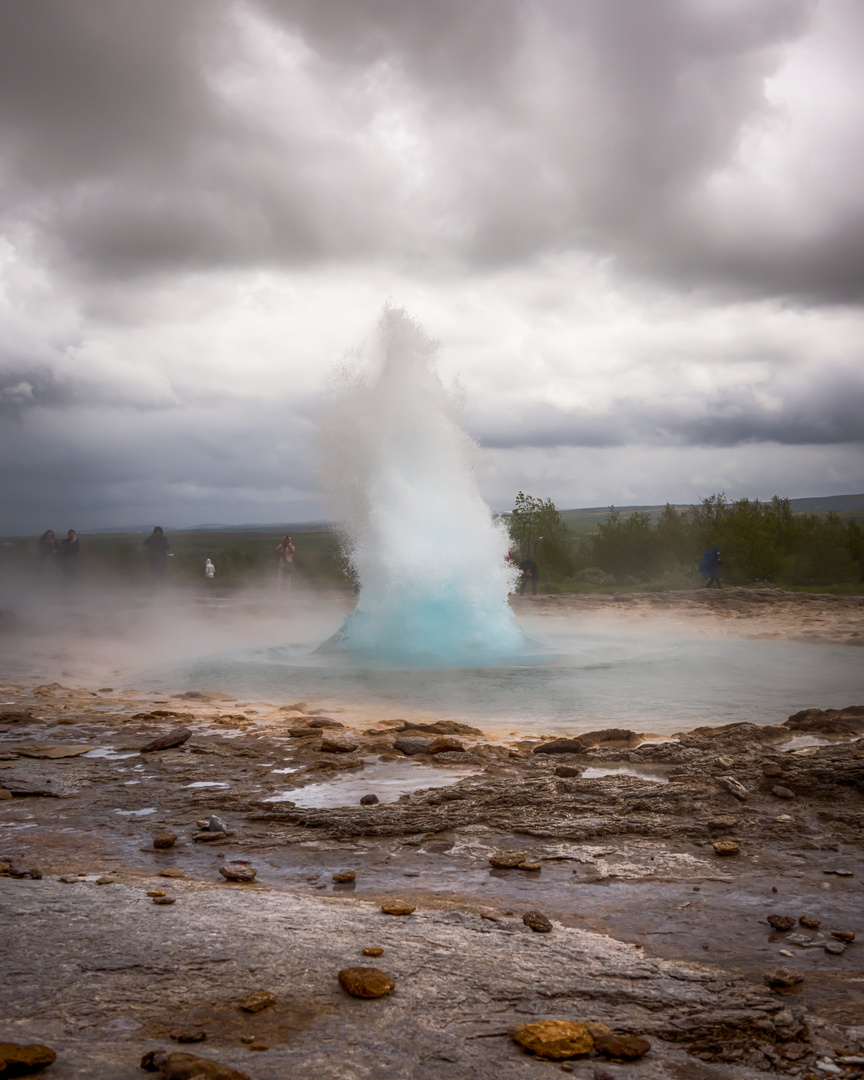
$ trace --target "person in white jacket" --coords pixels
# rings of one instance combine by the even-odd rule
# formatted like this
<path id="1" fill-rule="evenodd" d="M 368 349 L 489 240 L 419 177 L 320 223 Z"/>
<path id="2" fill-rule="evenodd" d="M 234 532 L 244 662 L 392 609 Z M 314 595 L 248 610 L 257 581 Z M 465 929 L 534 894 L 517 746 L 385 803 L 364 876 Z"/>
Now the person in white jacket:
<path id="1" fill-rule="evenodd" d="M 210 558 L 207 558 L 205 562 L 204 572 L 205 576 L 208 580 L 212 580 L 215 576 L 215 567 Z"/>

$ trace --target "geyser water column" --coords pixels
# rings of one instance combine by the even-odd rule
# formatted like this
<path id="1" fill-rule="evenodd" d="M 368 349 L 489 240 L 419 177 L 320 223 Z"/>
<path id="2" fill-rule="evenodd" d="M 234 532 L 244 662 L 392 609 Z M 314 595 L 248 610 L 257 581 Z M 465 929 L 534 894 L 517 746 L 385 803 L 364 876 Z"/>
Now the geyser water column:
<path id="1" fill-rule="evenodd" d="M 516 574 L 507 560 L 508 538 L 504 523 L 496 523 L 476 487 L 470 462 L 477 449 L 459 425 L 455 403 L 442 384 L 435 368 L 436 342 L 402 310 L 387 307 L 383 313 L 370 354 L 344 366 L 337 381 L 332 405 L 324 425 L 324 479 L 342 528 L 346 555 L 360 586 L 357 605 L 327 648 L 344 650 L 367 661 L 411 667 L 482 666 L 512 660 L 530 651 L 507 602 Z"/>

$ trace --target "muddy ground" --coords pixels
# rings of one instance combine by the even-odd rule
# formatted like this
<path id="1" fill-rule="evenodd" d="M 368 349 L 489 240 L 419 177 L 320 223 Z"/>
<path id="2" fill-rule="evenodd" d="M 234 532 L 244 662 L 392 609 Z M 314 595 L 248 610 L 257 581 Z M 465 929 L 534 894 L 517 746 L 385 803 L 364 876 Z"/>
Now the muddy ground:
<path id="1" fill-rule="evenodd" d="M 0 692 L 0 884 L 3 1040 L 48 1043 L 59 1055 L 46 1076 L 132 1078 L 144 1051 L 173 1047 L 229 1063 L 253 1077 L 531 1077 L 567 1070 L 578 1076 L 709 1078 L 860 1075 L 864 1038 L 862 835 L 864 820 L 864 707 L 808 711 L 766 727 L 743 724 L 684 733 L 663 741 L 634 732 L 601 730 L 544 753 L 542 740 L 500 741 L 454 717 L 425 730 L 415 723 L 312 702 L 243 702 L 201 687 L 165 696 L 81 685 L 47 667 L 51 680 L 15 677 Z M 650 613 L 670 604 L 672 620 L 712 620 L 717 632 L 860 644 L 864 620 L 861 598 L 745 597 L 723 594 L 524 600 L 532 612 L 581 605 Z M 622 1065 L 596 1056 L 559 1063 L 524 1054 L 506 1032 L 513 1023 L 546 1018 L 591 1021 L 647 1037 L 652 1049 L 641 1060 Z M 376 1000 L 352 999 L 337 983 L 339 969 L 363 964 L 381 967 L 396 982 L 392 995 Z M 272 991 L 276 1002 L 257 1014 L 242 1011 L 239 1000 L 255 989 Z M 804 980 L 777 991 L 764 976 L 779 967 L 794 969 Z M 175 747 L 141 753 L 147 742 L 180 728 L 189 735 Z M 535 933 L 521 918 L 533 909 L 549 917 L 551 933 Z M 495 868 L 489 858 L 521 852 L 523 868 Z M 255 869 L 252 883 L 230 882 L 219 870 Z M 396 900 L 415 909 L 409 916 L 383 914 L 380 906 Z M 165 832 L 178 837 L 167 849 L 152 845 Z M 775 929 L 767 919 L 789 916 L 791 929 Z M 738 845 L 735 855 L 715 853 L 724 840 Z M 361 955 L 368 945 L 385 949 L 379 960 Z M 205 1040 L 187 1046 L 176 1039 L 203 1032 Z M 174 904 L 155 904 L 151 891 L 163 891 Z M 332 876 L 348 870 L 356 879 L 338 884 Z"/>

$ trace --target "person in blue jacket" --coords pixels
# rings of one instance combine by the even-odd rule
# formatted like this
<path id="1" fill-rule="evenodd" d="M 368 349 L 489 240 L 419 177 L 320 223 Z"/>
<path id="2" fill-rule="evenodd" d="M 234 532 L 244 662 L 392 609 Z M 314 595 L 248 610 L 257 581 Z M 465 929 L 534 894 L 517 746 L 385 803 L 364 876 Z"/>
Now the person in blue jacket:
<path id="1" fill-rule="evenodd" d="M 716 582 L 717 588 L 722 588 L 719 577 L 719 568 L 721 564 L 719 545 L 715 547 L 703 555 L 698 567 L 698 572 L 703 576 L 708 578 L 706 587 L 710 588 L 712 583 Z"/>

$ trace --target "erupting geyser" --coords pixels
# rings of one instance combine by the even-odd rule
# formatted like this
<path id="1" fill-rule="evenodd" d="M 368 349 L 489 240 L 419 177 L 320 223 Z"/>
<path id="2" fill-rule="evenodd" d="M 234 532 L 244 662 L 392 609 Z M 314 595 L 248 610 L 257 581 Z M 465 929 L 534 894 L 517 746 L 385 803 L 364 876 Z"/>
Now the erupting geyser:
<path id="1" fill-rule="evenodd" d="M 496 523 L 477 489 L 470 467 L 475 446 L 459 425 L 453 400 L 443 387 L 435 368 L 436 343 L 402 310 L 386 308 L 378 327 L 369 373 L 349 364 L 342 372 L 325 428 L 325 480 L 343 531 L 345 551 L 360 588 L 357 606 L 328 645 L 371 660 L 408 666 L 481 666 L 524 656 L 528 641 L 515 624 L 507 599 L 515 574 L 507 560 L 508 536 L 503 524 Z"/>

